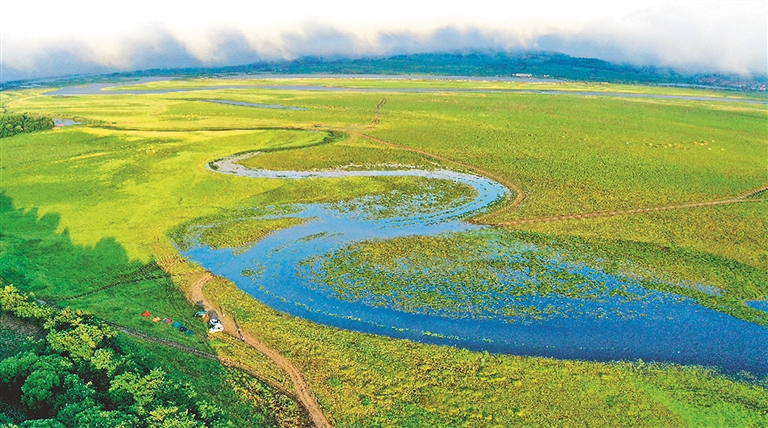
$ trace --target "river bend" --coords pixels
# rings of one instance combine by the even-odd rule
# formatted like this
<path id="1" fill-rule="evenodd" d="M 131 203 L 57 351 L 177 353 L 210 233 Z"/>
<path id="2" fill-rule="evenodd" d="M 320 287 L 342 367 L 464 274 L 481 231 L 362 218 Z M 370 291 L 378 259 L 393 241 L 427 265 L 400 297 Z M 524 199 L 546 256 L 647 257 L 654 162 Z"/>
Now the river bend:
<path id="1" fill-rule="evenodd" d="M 605 290 L 598 298 L 581 299 L 557 294 L 543 296 L 496 292 L 494 296 L 476 296 L 506 305 L 511 303 L 542 308 L 561 308 L 539 318 L 500 315 L 492 310 L 478 313 L 445 313 L 438 310 L 409 310 L 364 299 L 346 299 L 324 285 L 313 272 L 320 260 L 359 242 L 408 236 L 471 233 L 482 228 L 462 220 L 511 195 L 510 191 L 500 184 L 485 177 L 452 171 L 409 169 L 374 171 L 278 171 L 249 169 L 238 163 L 245 155 L 211 162 L 210 171 L 260 179 L 341 179 L 345 177 L 369 177 L 406 176 L 452 181 L 473 187 L 476 195 L 445 208 L 429 209 L 414 214 L 374 217 L 354 203 L 345 209 L 331 204 L 296 204 L 287 212 L 269 215 L 264 218 L 291 217 L 305 219 L 302 224 L 272 233 L 247 250 L 213 249 L 197 243 L 184 251 L 184 255 L 213 273 L 227 278 L 258 300 L 278 310 L 322 324 L 350 330 L 418 341 L 500 353 L 601 361 L 638 359 L 710 366 L 729 372 L 747 371 L 757 375 L 768 375 L 768 355 L 764 348 L 768 340 L 768 328 L 706 308 L 687 298 L 643 288 L 637 280 L 605 272 L 593 266 L 562 261 L 555 257 L 546 263 L 554 271 L 582 275 Z M 518 281 L 536 281 L 534 273 L 522 272 L 501 272 L 512 291 Z M 610 291 L 619 289 L 638 297 L 630 299 L 618 297 Z M 519 257 L 511 253 L 504 257 Z"/>

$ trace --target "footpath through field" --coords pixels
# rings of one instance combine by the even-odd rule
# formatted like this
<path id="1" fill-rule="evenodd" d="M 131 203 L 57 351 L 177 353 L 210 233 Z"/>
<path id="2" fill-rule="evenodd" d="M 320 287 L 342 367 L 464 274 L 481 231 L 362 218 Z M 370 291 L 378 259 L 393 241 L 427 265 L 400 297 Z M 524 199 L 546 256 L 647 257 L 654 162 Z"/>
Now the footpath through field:
<path id="1" fill-rule="evenodd" d="M 525 224 L 550 222 L 591 218 L 608 217 L 644 213 L 666 211 L 710 206 L 754 202 L 764 202 L 768 199 L 748 199 L 758 194 L 768 191 L 768 184 L 732 198 L 710 201 L 633 209 L 572 214 L 487 223 L 493 226 L 509 226 Z M 362 134 L 363 137 L 390 147 L 420 154 L 433 159 L 459 165 L 476 173 L 492 179 L 508 187 L 516 193 L 516 197 L 513 202 L 493 212 L 494 216 L 507 211 L 520 204 L 525 199 L 526 195 L 522 188 L 511 182 L 483 169 L 422 150 L 402 145 L 374 137 L 367 134 Z M 488 213 L 472 220 L 479 223 L 492 213 Z"/>
<path id="2" fill-rule="evenodd" d="M 720 205 L 755 202 L 763 202 L 767 200 L 763 199 L 746 199 L 741 197 L 728 199 L 703 202 L 654 207 L 625 210 L 574 214 L 535 218 L 517 220 L 493 223 L 494 226 L 509 226 L 522 224 L 541 223 L 592 218 L 609 217 L 634 214 L 675 210 Z"/>
<path id="3" fill-rule="evenodd" d="M 237 327 L 233 327 L 233 322 L 228 319 L 222 319 L 227 334 L 240 338 L 247 344 L 267 356 L 280 368 L 289 375 L 294 385 L 296 392 L 292 392 L 279 384 L 237 361 L 221 357 L 215 354 L 170 340 L 156 337 L 145 333 L 139 330 L 108 321 L 101 320 L 106 324 L 130 336 L 176 349 L 183 352 L 218 362 L 228 367 L 237 369 L 247 373 L 294 400 L 301 405 L 315 426 L 319 428 L 332 427 L 318 406 L 301 374 L 293 364 L 280 354 L 246 333 L 241 333 Z M 214 277 L 211 273 L 206 271 L 204 275 L 193 284 L 192 288 L 195 292 L 190 293 L 190 297 L 199 295 L 205 306 L 210 307 L 209 302 L 202 297 L 202 286 Z M 37 300 L 43 304 L 57 308 L 61 308 L 57 303 L 41 300 Z M 175 264 L 178 258 L 174 257 L 171 263 Z"/>

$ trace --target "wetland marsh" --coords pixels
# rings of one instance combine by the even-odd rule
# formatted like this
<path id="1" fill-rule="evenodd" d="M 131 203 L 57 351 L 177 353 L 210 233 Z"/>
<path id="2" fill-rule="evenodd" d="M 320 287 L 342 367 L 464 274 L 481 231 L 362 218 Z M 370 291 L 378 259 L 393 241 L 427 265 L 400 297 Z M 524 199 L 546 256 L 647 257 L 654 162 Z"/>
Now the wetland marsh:
<path id="1" fill-rule="evenodd" d="M 293 383 L 269 359 L 236 340 L 198 335 L 184 338 L 141 317 L 141 312 L 166 313 L 200 330 L 185 295 L 208 270 L 218 275 L 200 291 L 243 329 L 297 365 L 329 420 L 337 426 L 455 426 L 585 424 L 608 426 L 762 425 L 768 418 L 765 344 L 768 318 L 762 303 L 768 299 L 767 214 L 760 194 L 744 203 L 617 216 L 517 224 L 512 221 L 729 199 L 764 186 L 768 109 L 761 103 L 732 102 L 712 91 L 569 83 L 294 80 L 259 82 L 196 80 L 146 83 L 130 90 L 48 96 L 42 88 L 1 93 L 7 108 L 80 124 L 2 139 L 3 222 L 0 273 L 20 289 L 157 337 L 204 349 L 238 361 L 290 392 Z M 242 403 L 266 403 L 276 394 L 268 385 L 211 370 L 209 379 L 197 379 L 185 365 L 196 358 L 153 345 L 164 364 L 202 387 L 226 390 L 229 409 L 243 422 L 254 409 Z M 647 97 L 569 96 L 556 91 L 643 92 Z M 263 405 L 264 419 L 278 425 L 280 409 Z M 515 183 L 525 194 L 521 200 L 501 182 Z M 323 84 L 344 90 L 314 90 Z"/>
<path id="2" fill-rule="evenodd" d="M 227 278 L 247 293 L 277 310 L 335 327 L 414 340 L 503 353 L 607 361 L 624 359 L 708 365 L 734 373 L 745 371 L 761 376 L 768 374 L 768 357 L 760 345 L 768 341 L 768 328 L 697 305 L 695 300 L 649 288 L 653 278 L 634 278 L 622 272 L 608 273 L 586 254 L 560 254 L 558 250 L 515 240 L 514 236 L 463 222 L 465 217 L 478 214 L 511 192 L 491 179 L 442 170 L 308 171 L 249 170 L 238 163 L 249 155 L 212 162 L 209 167 L 216 172 L 255 178 L 290 179 L 329 179 L 353 176 L 408 176 L 457 182 L 474 188 L 474 196 L 433 206 L 420 206 L 420 201 L 432 195 L 414 195 L 400 202 L 393 216 L 373 215 L 369 201 L 353 200 L 342 208 L 319 204 L 292 205 L 285 214 L 261 217 L 301 219 L 301 224 L 268 235 L 247 249 L 233 250 L 192 244 L 183 254 L 213 273 Z M 683 284 L 667 284 L 667 289 L 689 287 Z M 721 294 L 715 286 L 706 291 Z"/>

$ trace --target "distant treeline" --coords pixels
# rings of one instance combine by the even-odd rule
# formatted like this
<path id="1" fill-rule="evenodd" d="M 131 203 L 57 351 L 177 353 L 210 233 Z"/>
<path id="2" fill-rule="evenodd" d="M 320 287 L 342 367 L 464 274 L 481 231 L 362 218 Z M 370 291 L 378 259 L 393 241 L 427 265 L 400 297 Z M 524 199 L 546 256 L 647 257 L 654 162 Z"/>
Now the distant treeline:
<path id="1" fill-rule="evenodd" d="M 54 127 L 54 123 L 53 119 L 46 117 L 33 117 L 26 114 L 2 114 L 0 117 L 0 138 L 9 137 L 17 134 L 51 129 Z"/>
<path id="2" fill-rule="evenodd" d="M 200 399 L 188 384 L 177 381 L 151 361 L 150 356 L 137 345 L 121 341 L 115 330 L 87 313 L 70 309 L 60 309 L 42 305 L 12 286 L 0 287 L 0 311 L 38 324 L 44 338 L 39 340 L 29 340 L 21 353 L 0 360 L 0 426 L 71 427 L 145 427 L 149 426 L 178 427 L 228 427 L 232 426 L 219 408 Z"/>
<path id="3" fill-rule="evenodd" d="M 416 74 L 454 76 L 507 77 L 518 75 L 529 75 L 533 77 L 547 77 L 577 81 L 585 81 L 619 83 L 690 85 L 745 91 L 765 91 L 768 84 L 768 76 L 757 77 L 748 79 L 734 75 L 708 74 L 684 74 L 669 68 L 647 66 L 642 67 L 625 64 L 617 64 L 593 58 L 579 58 L 555 52 L 475 52 L 461 53 L 429 53 L 353 59 L 341 58 L 303 57 L 288 61 L 259 62 L 240 66 L 212 68 L 158 69 L 116 74 L 125 77 L 158 76 L 190 76 L 223 73 L 274 73 L 297 74 L 329 73 L 334 74 Z"/>
<path id="4" fill-rule="evenodd" d="M 713 74 L 684 74 L 669 68 L 613 63 L 593 58 L 579 58 L 556 52 L 531 51 L 517 52 L 472 51 L 468 52 L 427 53 L 364 58 L 324 57 L 307 56 L 293 60 L 263 61 L 237 66 L 199 68 L 153 69 L 88 77 L 82 76 L 55 81 L 35 82 L 14 81 L 3 83 L 3 90 L 32 85 L 38 86 L 58 86 L 65 84 L 105 81 L 127 77 L 167 76 L 190 77 L 240 73 L 253 74 L 266 73 L 299 74 L 327 73 L 334 74 L 414 74 L 452 76 L 509 77 L 517 75 L 528 75 L 539 78 L 546 77 L 576 81 L 677 85 L 746 91 L 766 91 L 768 80 L 766 75 L 750 78 L 733 75 Z"/>

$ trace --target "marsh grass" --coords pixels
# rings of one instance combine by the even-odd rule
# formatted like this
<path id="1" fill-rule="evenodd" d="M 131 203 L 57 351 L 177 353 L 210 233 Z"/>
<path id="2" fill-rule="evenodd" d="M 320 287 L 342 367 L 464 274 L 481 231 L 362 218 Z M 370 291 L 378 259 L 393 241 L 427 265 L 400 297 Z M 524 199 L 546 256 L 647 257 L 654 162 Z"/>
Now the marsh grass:
<path id="1" fill-rule="evenodd" d="M 382 93 L 265 90 L 250 88 L 169 94 L 44 97 L 39 89 L 0 93 L 5 108 L 43 116 L 75 119 L 83 125 L 2 139 L 1 178 L 0 269 L 17 287 L 94 312 L 105 318 L 162 337 L 210 349 L 202 334 L 187 338 L 141 317 L 142 310 L 184 320 L 199 330 L 191 316 L 192 308 L 179 291 L 193 282 L 200 269 L 183 262 L 165 269 L 173 277 L 145 278 L 158 272 L 153 261 L 179 255 L 171 242 L 180 225 L 202 224 L 200 219 L 233 220 L 232 212 L 302 203 L 337 203 L 398 190 L 408 196 L 423 182 L 412 178 L 360 178 L 287 181 L 225 176 L 206 169 L 210 161 L 243 152 L 292 148 L 251 158 L 251 166 L 295 169 L 329 169 L 367 165 L 399 164 L 432 167 L 428 158 L 354 138 L 362 132 L 478 167 L 521 185 L 528 195 L 522 206 L 485 219 L 497 221 L 701 201 L 733 196 L 765 184 L 766 106 L 694 101 L 483 93 L 390 94 L 373 124 Z M 756 379 L 733 379 L 702 368 L 632 363 L 601 363 L 494 355 L 384 338 L 325 327 L 279 313 L 255 301 L 225 281 L 214 281 L 203 291 L 237 318 L 240 325 L 294 361 L 302 370 L 325 411 L 338 426 L 589 426 L 761 426 L 768 420 L 768 389 Z M 766 297 L 765 218 L 763 203 L 613 218 L 525 225 L 527 231 L 509 232 L 509 238 L 595 255 L 617 270 L 718 287 L 724 295 L 708 297 L 726 313 L 746 299 Z M 194 360 L 174 350 L 156 348 L 157 359 L 213 391 L 239 426 L 295 421 L 290 405 L 257 404 L 275 401 L 213 362 Z M 209 238 L 220 246 L 258 238 L 265 225 L 253 223 L 242 229 L 223 227 Z M 277 382 L 285 382 L 263 359 L 229 343 L 218 347 L 222 354 L 242 358 Z M 556 88 L 690 94 L 703 92 L 677 89 L 568 84 Z M 269 110 L 198 102 L 210 98 L 305 107 L 306 111 Z M 304 83 L 393 87 L 423 85 L 419 82 L 316 81 Z M 432 87 L 497 87 L 495 83 L 428 82 Z M 318 146 L 332 131 L 351 136 Z M 172 86 L 212 84 L 195 81 L 166 83 Z M 508 87 L 553 89 L 551 85 L 514 85 Z M 446 243 L 421 247 L 436 252 Z M 137 282 L 111 284 L 128 277 Z"/>
<path id="2" fill-rule="evenodd" d="M 406 79 L 392 80 L 348 77 L 330 78 L 291 77 L 267 79 L 251 78 L 218 80 L 212 79 L 192 79 L 157 81 L 140 84 L 129 84 L 109 89 L 114 91 L 123 90 L 154 90 L 172 88 L 208 88 L 220 86 L 240 86 L 249 87 L 290 85 L 303 86 L 320 86 L 354 88 L 398 88 L 465 89 L 502 90 L 508 89 L 584 91 L 597 92 L 643 93 L 690 96 L 708 96 L 730 98 L 766 99 L 758 95 L 744 94 L 711 90 L 675 87 L 647 86 L 585 82 L 500 82 L 476 80 L 464 80 L 460 78 L 444 80 L 421 79 L 417 76 L 410 76 Z"/>
<path id="3" fill-rule="evenodd" d="M 408 168 L 431 169 L 438 169 L 441 165 L 420 155 L 405 151 L 388 149 L 364 139 L 358 138 L 353 138 L 330 146 L 306 148 L 299 152 L 287 151 L 260 154 L 239 162 L 250 168 L 260 169 L 305 171 L 312 170 L 331 170 L 336 169 L 355 170 L 398 169 Z"/>
<path id="4" fill-rule="evenodd" d="M 259 219 L 235 221 L 228 223 L 217 224 L 207 228 L 202 232 L 201 243 L 212 248 L 246 248 L 266 236 L 273 231 L 301 224 L 304 220 L 292 218 L 281 218 L 279 219 Z"/>
<path id="5" fill-rule="evenodd" d="M 372 134 L 380 138 L 427 151 L 484 168 L 522 186 L 529 196 L 520 207 L 487 220 L 506 220 L 661 205 L 730 197 L 765 184 L 766 177 L 763 159 L 768 133 L 764 126 L 768 111 L 765 106 L 744 107 L 738 110 L 722 110 L 712 103 L 583 98 L 524 94 L 437 94 L 425 97 L 397 93 L 388 98 L 385 118 Z"/>
<path id="6" fill-rule="evenodd" d="M 689 297 L 706 306 L 746 320 L 768 326 L 768 318 L 764 312 L 747 306 L 745 301 L 765 299 L 768 276 L 765 271 L 731 259 L 678 247 L 672 248 L 636 242 L 590 240 L 568 236 L 554 237 L 540 233 L 485 230 L 430 237 L 419 236 L 362 242 L 317 260 L 306 260 L 304 272 L 316 286 L 330 289 L 341 299 L 420 313 L 436 313 L 446 316 L 509 316 L 511 320 L 531 318 L 538 319 L 579 314 L 581 309 L 564 305 L 551 307 L 519 306 L 529 298 L 563 298 L 597 302 L 653 299 L 653 290 Z M 609 288 L 603 279 L 604 275 L 614 276 L 619 282 Z"/>
<path id="7" fill-rule="evenodd" d="M 38 218 L 36 210 L 24 211 L 15 207 L 8 196 L 0 195 L 0 223 L 3 227 L 0 236 L 0 274 L 2 286 L 11 283 L 26 291 L 34 291 L 36 297 L 50 303 L 88 311 L 105 320 L 135 329 L 158 338 L 170 340 L 210 352 L 205 323 L 192 317 L 193 309 L 167 274 L 154 263 L 144 264 L 128 261 L 125 250 L 113 241 L 105 240 L 92 248 L 73 245 L 67 233 L 57 233 L 58 215 L 51 214 Z M 127 350 L 134 349 L 145 358 L 151 358 L 154 366 L 161 367 L 173 379 L 181 383 L 189 382 L 205 398 L 219 404 L 238 427 L 255 423 L 265 426 L 294 426 L 294 422 L 306 423 L 298 406 L 287 397 L 253 379 L 245 379 L 241 374 L 224 369 L 219 363 L 150 343 L 139 345 L 135 338 L 119 336 L 120 347 Z M 1 357 L 7 357 L 25 349 L 27 336 L 39 340 L 44 332 L 38 326 L 2 313 L 0 319 Z M 182 334 L 171 326 L 151 321 L 153 316 L 168 317 L 181 322 L 197 333 L 192 336 Z M 78 293 L 87 292 L 83 297 L 65 297 L 69 293 Z M 143 310 L 150 310 L 152 317 L 142 317 Z M 101 286 L 106 283 L 108 287 L 93 289 L 94 284 Z M 141 279 L 153 275 L 151 280 Z"/>
<path id="8" fill-rule="evenodd" d="M 526 225 L 525 230 L 563 238 L 567 236 L 579 237 L 583 240 L 613 241 L 618 255 L 621 251 L 619 247 L 626 246 L 625 253 L 627 258 L 656 258 L 647 263 L 659 268 L 675 270 L 680 277 L 721 286 L 723 282 L 717 279 L 717 275 L 728 275 L 732 269 L 725 265 L 717 270 L 719 274 L 711 275 L 710 270 L 696 262 L 702 259 L 712 259 L 729 260 L 733 263 L 747 265 L 764 272 L 768 270 L 768 254 L 764 251 L 768 236 L 768 213 L 765 202 L 739 204 L 607 218 L 572 220 Z M 674 255 L 685 249 L 698 253 L 699 257 L 688 257 L 678 262 Z M 768 294 L 765 281 L 762 286 L 753 282 L 746 282 L 751 284 L 751 292 L 764 295 Z M 638 253 L 633 249 L 641 247 L 640 243 L 646 243 L 648 250 Z M 727 288 L 737 288 L 736 275 Z"/>
<path id="9" fill-rule="evenodd" d="M 688 422 L 718 421 L 726 424 L 763 423 L 767 417 L 768 391 L 749 380 L 732 380 L 708 369 L 641 363 L 599 363 L 489 354 L 350 332 L 322 326 L 279 313 L 252 299 L 229 282 L 219 281 L 205 288 L 206 294 L 236 317 L 241 326 L 282 352 L 299 365 L 328 415 L 341 427 L 366 426 L 421 426 L 432 423 L 442 426 L 537 426 L 565 420 L 576 425 L 686 426 Z M 713 403 L 725 413 L 713 412 Z"/>

